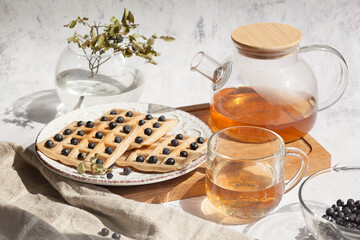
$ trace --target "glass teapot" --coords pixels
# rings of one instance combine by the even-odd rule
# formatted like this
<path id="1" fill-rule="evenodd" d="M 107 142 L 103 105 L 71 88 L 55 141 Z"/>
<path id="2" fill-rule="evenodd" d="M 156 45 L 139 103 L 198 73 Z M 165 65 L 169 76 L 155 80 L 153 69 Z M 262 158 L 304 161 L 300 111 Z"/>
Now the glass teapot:
<path id="1" fill-rule="evenodd" d="M 213 82 L 213 93 L 210 104 L 211 126 L 212 130 L 216 131 L 227 127 L 243 125 L 249 125 L 267 128 L 276 132 L 288 143 L 304 136 L 314 125 L 318 111 L 325 109 L 334 104 L 342 95 L 347 85 L 348 71 L 347 65 L 342 55 L 336 49 L 323 45 L 315 45 L 299 47 L 302 36 L 302 32 L 293 26 L 277 23 L 256 23 L 243 26 L 234 30 L 231 35 L 236 50 L 229 61 L 220 64 L 202 51 L 195 55 L 191 64 L 191 69 L 202 74 Z M 300 53 L 310 51 L 325 51 L 334 54 L 338 57 L 341 70 L 340 79 L 336 86 L 327 99 L 323 99 L 319 103 L 318 94 L 318 85 L 314 74 L 310 66 L 301 58 Z"/>

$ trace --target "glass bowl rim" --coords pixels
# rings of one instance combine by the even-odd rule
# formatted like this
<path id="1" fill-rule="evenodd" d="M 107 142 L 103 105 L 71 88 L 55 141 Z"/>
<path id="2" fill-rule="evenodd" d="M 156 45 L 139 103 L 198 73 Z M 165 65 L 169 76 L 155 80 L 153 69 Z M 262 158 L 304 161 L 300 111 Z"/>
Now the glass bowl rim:
<path id="1" fill-rule="evenodd" d="M 302 208 L 306 210 L 312 217 L 319 221 L 323 223 L 332 225 L 335 229 L 338 229 L 344 232 L 353 233 L 360 236 L 360 230 L 356 229 L 353 229 L 333 223 L 330 221 L 323 218 L 317 214 L 312 211 L 305 203 L 302 196 L 302 191 L 305 185 L 312 179 L 313 179 L 319 175 L 323 174 L 329 172 L 327 173 L 335 172 L 335 173 L 343 171 L 355 170 L 360 171 L 360 166 L 337 166 L 340 164 L 338 164 L 334 166 L 317 172 L 312 174 L 305 179 L 301 184 L 298 193 L 299 202 L 300 202 Z"/>

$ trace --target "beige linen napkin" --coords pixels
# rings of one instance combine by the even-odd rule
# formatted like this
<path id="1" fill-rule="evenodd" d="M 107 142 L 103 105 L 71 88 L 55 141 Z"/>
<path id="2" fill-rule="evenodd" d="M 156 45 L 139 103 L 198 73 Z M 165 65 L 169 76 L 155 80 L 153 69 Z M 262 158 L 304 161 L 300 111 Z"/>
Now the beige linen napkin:
<path id="1" fill-rule="evenodd" d="M 163 205 L 142 203 L 127 199 L 113 193 L 102 187 L 78 182 L 60 176 L 43 166 L 32 151 L 21 146 L 0 141 L 0 239 L 105 239 L 98 234 L 104 226 L 111 231 L 107 238 L 111 238 L 113 231 L 122 234 L 121 239 L 229 239 L 246 240 L 251 238 L 224 226 L 198 218 L 190 214 Z"/>

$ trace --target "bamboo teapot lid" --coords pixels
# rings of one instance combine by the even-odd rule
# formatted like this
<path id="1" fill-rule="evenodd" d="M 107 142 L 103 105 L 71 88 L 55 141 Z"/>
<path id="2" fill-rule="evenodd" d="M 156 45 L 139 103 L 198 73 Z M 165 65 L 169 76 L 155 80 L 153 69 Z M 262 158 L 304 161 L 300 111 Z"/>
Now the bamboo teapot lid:
<path id="1" fill-rule="evenodd" d="M 243 50 L 256 53 L 268 53 L 291 52 L 291 50 L 297 47 L 300 42 L 302 38 L 302 34 L 300 30 L 292 26 L 286 24 L 278 23 L 255 23 L 242 26 L 234 30 L 231 35 L 232 39 L 237 46 Z"/>

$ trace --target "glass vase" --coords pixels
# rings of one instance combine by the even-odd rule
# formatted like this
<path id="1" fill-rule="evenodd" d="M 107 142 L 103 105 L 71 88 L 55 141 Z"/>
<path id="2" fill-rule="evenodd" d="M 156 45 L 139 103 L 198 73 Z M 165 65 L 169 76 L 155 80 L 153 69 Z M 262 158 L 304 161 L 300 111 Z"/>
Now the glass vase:
<path id="1" fill-rule="evenodd" d="M 131 66 L 125 64 L 124 58 L 121 52 L 109 54 L 93 55 L 87 54 L 80 48 L 76 45 L 70 43 L 63 51 L 60 56 L 57 63 L 55 80 L 57 93 L 66 111 L 76 108 L 105 103 L 124 102 L 135 102 L 139 100 L 143 91 L 144 85 L 144 77 L 141 71 Z"/>

